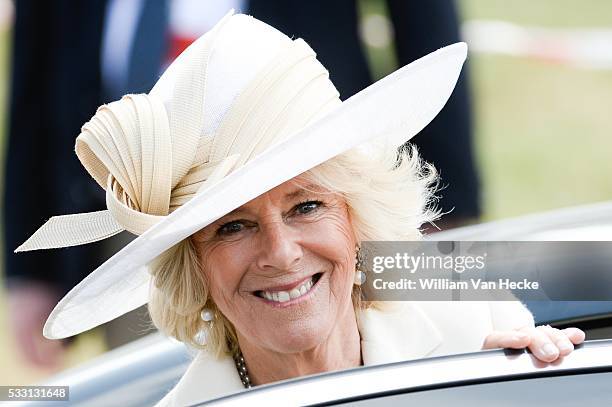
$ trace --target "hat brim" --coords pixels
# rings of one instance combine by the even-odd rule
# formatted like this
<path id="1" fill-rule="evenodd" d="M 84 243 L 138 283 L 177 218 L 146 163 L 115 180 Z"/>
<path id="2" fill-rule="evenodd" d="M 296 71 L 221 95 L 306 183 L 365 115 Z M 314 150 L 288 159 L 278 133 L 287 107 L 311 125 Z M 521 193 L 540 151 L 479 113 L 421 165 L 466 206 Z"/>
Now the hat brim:
<path id="1" fill-rule="evenodd" d="M 374 139 L 385 139 L 398 146 L 409 140 L 433 120 L 446 103 L 454 88 L 467 55 L 466 43 L 457 43 L 438 50 L 396 71 L 348 99 L 331 112 L 259 155 L 218 182 L 201 191 L 188 202 L 131 242 L 90 274 L 69 292 L 56 306 L 48 318 L 43 330 L 44 336 L 51 339 L 65 338 L 85 331 L 116 318 L 148 302 L 150 278 L 146 265 L 164 251 L 233 210 L 275 187 L 344 152 Z"/>

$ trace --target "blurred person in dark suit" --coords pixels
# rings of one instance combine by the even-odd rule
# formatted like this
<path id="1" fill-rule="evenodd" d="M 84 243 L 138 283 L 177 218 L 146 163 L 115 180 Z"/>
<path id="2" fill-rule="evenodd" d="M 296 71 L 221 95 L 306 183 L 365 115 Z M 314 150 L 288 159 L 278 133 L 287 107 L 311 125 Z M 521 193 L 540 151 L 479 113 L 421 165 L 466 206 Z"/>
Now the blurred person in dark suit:
<path id="1" fill-rule="evenodd" d="M 17 343 L 27 360 L 40 367 L 58 367 L 64 349 L 60 341 L 47 341 L 42 335 L 42 326 L 54 305 L 65 293 L 133 237 L 125 232 L 108 241 L 77 247 L 70 251 L 37 251 L 25 257 L 12 252 L 43 222 L 52 216 L 77 211 L 93 211 L 105 208 L 105 196 L 93 184 L 73 153 L 74 143 L 82 125 L 91 118 L 98 106 L 128 92 L 147 92 L 157 78 L 166 51 L 165 30 L 167 23 L 166 0 L 93 0 L 89 1 L 67 0 L 44 1 L 20 0 L 15 5 L 12 57 L 12 73 L 7 151 L 5 165 L 4 220 L 5 267 L 8 287 L 10 324 Z M 107 345 L 112 348 L 127 342 L 142 334 L 147 321 L 141 309 L 116 322 L 108 325 L 104 329 Z"/>
<path id="2" fill-rule="evenodd" d="M 12 72 L 8 137 L 5 166 L 4 222 L 5 267 L 9 291 L 9 309 L 12 328 L 19 345 L 29 360 L 41 366 L 57 365 L 61 349 L 61 343 L 45 340 L 42 336 L 41 327 L 55 302 L 97 262 L 96 254 L 100 247 L 80 247 L 68 255 L 62 252 L 41 251 L 29 256 L 14 255 L 13 250 L 35 231 L 41 222 L 57 213 L 68 213 L 76 209 L 88 211 L 98 209 L 103 197 L 91 185 L 88 175 L 84 173 L 71 151 L 80 127 L 95 111 L 100 102 L 99 47 L 102 32 L 105 1 L 47 1 L 21 0 L 16 2 L 12 54 Z"/>
<path id="3" fill-rule="evenodd" d="M 317 52 L 317 56 L 329 70 L 331 78 L 341 94 L 341 98 L 345 99 L 371 84 L 372 79 L 360 40 L 357 0 L 308 0 L 286 0 L 281 2 L 266 0 L 249 0 L 249 13 L 290 35 L 304 38 Z M 444 212 L 452 211 L 435 224 L 444 229 L 476 221 L 481 212 L 479 179 L 473 158 L 471 109 L 467 71 L 469 64 L 463 70 L 451 99 L 434 121 L 413 139 L 424 159 L 432 163 L 440 172 L 442 185 L 446 187 L 440 192 L 441 198 L 439 205 Z M 432 0 L 424 1 L 402 0 L 386 0 L 394 31 L 395 49 L 400 66 L 406 65 L 420 56 L 460 40 L 457 11 L 453 0 Z M 429 232 L 437 230 L 430 227 Z"/>

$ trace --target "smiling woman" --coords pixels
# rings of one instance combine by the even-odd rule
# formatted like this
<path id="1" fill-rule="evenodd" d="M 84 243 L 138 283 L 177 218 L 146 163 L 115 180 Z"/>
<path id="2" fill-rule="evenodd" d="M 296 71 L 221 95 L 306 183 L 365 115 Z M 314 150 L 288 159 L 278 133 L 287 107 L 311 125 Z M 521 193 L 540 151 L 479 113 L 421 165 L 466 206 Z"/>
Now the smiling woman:
<path id="1" fill-rule="evenodd" d="M 162 255 L 151 266 L 155 287 L 148 308 L 155 324 L 168 334 L 195 347 L 206 349 L 219 357 L 228 352 L 235 355 L 242 349 L 249 361 L 250 351 L 264 350 L 290 355 L 306 351 L 326 357 L 307 366 L 264 355 L 257 360 L 278 360 L 278 368 L 265 370 L 268 377 L 260 377 L 250 362 L 251 380 L 261 383 L 323 371 L 356 366 L 361 363 L 356 315 L 361 307 L 359 285 L 355 285 L 356 246 L 363 240 L 414 240 L 420 237 L 418 226 L 434 219 L 437 214 L 426 209 L 436 177 L 433 167 L 422 165 L 415 150 L 402 150 L 400 163 L 396 149 L 379 149 L 378 154 L 355 150 L 342 154 L 267 192 L 214 222 Z M 198 317 L 202 304 L 214 317 L 215 323 L 206 323 Z M 321 352 L 328 342 L 340 345 L 336 351 Z M 208 331 L 205 343 L 198 343 L 201 329 Z M 304 356 L 312 362 L 317 358 Z"/>
<path id="2" fill-rule="evenodd" d="M 170 335 L 195 347 L 206 348 L 218 356 L 237 351 L 238 338 L 235 327 L 228 320 L 254 321 L 255 328 L 276 334 L 281 338 L 288 338 L 287 332 L 281 332 L 285 326 L 293 335 L 322 334 L 300 319 L 302 334 L 280 320 L 271 319 L 268 324 L 261 323 L 269 311 L 284 309 L 284 313 L 272 313 L 277 318 L 295 317 L 297 311 L 303 312 L 311 308 L 319 316 L 326 315 L 331 325 L 340 320 L 338 312 L 346 314 L 348 310 L 322 310 L 302 302 L 310 297 L 310 288 L 317 299 L 326 294 L 320 287 L 326 288 L 329 301 L 344 299 L 343 304 L 349 304 L 351 296 L 356 310 L 360 306 L 359 285 L 353 285 L 355 278 L 356 248 L 359 242 L 367 240 L 417 240 L 420 236 L 419 225 L 435 219 L 437 212 L 427 209 L 437 177 L 434 168 L 422 163 L 415 149 L 402 149 L 399 162 L 396 148 L 389 148 L 371 152 L 356 149 L 340 155 L 277 187 L 224 216 L 169 250 L 154 261 L 150 268 L 156 288 L 149 303 L 149 311 L 155 324 Z M 198 314 L 203 305 L 215 315 L 217 323 L 209 325 L 206 343 L 202 344 L 198 335 L 204 324 Z M 222 288 L 234 289 L 235 297 Z M 235 308 L 244 305 L 243 313 Z M 214 302 L 214 298 L 221 298 L 221 303 Z"/>
<path id="3" fill-rule="evenodd" d="M 360 245 L 367 240 L 415 240 L 421 237 L 419 228 L 439 215 L 429 204 L 438 179 L 433 168 L 421 162 L 415 149 L 401 146 L 433 119 L 451 94 L 467 52 L 465 44 L 455 44 L 427 55 L 343 102 L 311 48 L 303 40 L 294 40 L 249 16 L 229 15 L 181 54 L 147 95 L 130 95 L 99 109 L 77 138 L 76 153 L 87 170 L 106 191 L 108 211 L 53 217 L 17 250 L 22 251 L 89 243 L 126 229 L 139 236 L 75 287 L 53 310 L 43 330 L 46 337 L 54 339 L 73 335 L 101 324 L 147 302 L 154 323 L 166 334 L 199 349 L 195 360 L 175 388 L 161 401 L 162 405 L 189 405 L 248 387 L 305 375 L 367 365 L 497 347 L 530 347 L 542 361 L 552 361 L 571 352 L 584 337 L 579 330 L 558 331 L 548 327 L 534 328 L 532 315 L 518 302 L 407 303 L 395 305 L 360 301 Z"/>

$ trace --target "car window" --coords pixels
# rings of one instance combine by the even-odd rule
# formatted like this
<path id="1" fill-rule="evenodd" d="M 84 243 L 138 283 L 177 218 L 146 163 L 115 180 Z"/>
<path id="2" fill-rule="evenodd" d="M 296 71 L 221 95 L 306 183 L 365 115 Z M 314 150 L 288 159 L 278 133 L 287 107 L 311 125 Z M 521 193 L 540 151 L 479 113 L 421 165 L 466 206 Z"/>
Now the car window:
<path id="1" fill-rule="evenodd" d="M 334 405 L 363 407 L 394 406 L 426 406 L 431 407 L 457 405 L 464 405 L 474 407 L 533 405 L 563 407 L 612 405 L 612 372 L 578 374 L 561 376 L 545 377 L 466 385 L 430 390 L 413 392 L 340 403 Z"/>

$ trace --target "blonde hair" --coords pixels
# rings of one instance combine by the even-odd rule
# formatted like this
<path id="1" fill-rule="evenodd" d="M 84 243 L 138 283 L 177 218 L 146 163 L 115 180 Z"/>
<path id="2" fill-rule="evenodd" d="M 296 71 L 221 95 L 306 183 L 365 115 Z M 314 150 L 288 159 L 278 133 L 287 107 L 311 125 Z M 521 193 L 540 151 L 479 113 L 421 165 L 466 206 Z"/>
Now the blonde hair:
<path id="1" fill-rule="evenodd" d="M 400 149 L 385 147 L 373 149 L 358 148 L 342 154 L 304 173 L 306 179 L 342 196 L 345 200 L 358 242 L 367 241 L 398 241 L 419 240 L 422 235 L 419 227 L 428 222 L 432 222 L 440 216 L 439 210 L 434 207 L 438 182 L 437 172 L 432 165 L 421 160 L 416 147 L 407 145 Z M 219 311 L 209 295 L 205 274 L 201 268 L 196 251 L 191 239 L 187 238 L 159 256 L 149 265 L 153 283 L 148 306 L 152 321 L 160 331 L 197 349 L 205 349 L 218 356 L 236 351 L 237 338 L 234 326 Z M 357 316 L 358 310 L 379 304 L 362 302 L 359 287 L 355 286 L 352 297 Z M 203 308 L 209 308 L 215 315 L 214 321 L 206 328 L 199 315 Z"/>

